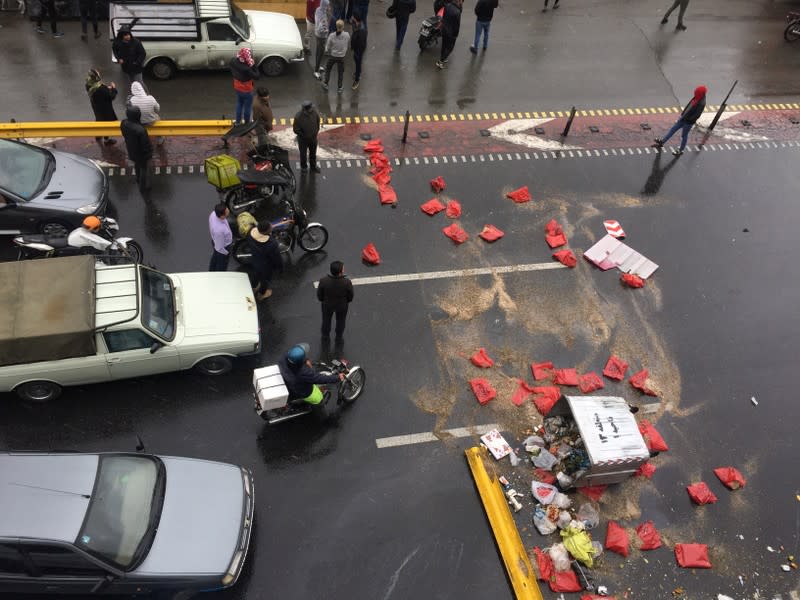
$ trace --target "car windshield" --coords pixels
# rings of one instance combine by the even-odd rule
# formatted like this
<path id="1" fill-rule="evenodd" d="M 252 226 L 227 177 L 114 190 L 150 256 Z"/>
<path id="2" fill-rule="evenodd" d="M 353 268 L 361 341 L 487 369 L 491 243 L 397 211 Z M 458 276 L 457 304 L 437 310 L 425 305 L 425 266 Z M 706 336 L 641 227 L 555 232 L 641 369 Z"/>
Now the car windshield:
<path id="1" fill-rule="evenodd" d="M 144 327 L 161 338 L 168 341 L 173 339 L 175 332 L 175 322 L 174 293 L 172 283 L 169 277 L 162 273 L 142 267 L 140 267 L 142 286 L 142 323 Z"/>
<path id="2" fill-rule="evenodd" d="M 134 455 L 101 456 L 94 488 L 83 526 L 76 541 L 78 546 L 123 570 L 131 570 L 140 562 L 149 548 L 158 525 L 165 487 L 165 470 L 161 461 L 154 457 Z"/>
<path id="3" fill-rule="evenodd" d="M 242 38 L 244 40 L 248 40 L 250 36 L 250 30 L 249 21 L 245 12 L 232 0 L 230 2 L 230 21 L 233 27 Z"/>
<path id="4" fill-rule="evenodd" d="M 51 176 L 54 165 L 54 159 L 50 153 L 40 148 L 7 140 L 0 139 L 0 187 L 23 199 L 27 200 L 31 198 L 44 186 Z"/>

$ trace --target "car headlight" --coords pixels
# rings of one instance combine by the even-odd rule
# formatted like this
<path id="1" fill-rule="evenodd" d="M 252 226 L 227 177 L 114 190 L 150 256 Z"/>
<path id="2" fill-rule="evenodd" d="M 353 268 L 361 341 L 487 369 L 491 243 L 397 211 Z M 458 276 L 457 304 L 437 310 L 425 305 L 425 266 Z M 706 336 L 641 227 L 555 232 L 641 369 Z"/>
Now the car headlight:
<path id="1" fill-rule="evenodd" d="M 98 209 L 100 205 L 99 201 L 98 203 L 89 204 L 78 208 L 77 212 L 81 214 L 91 214 L 95 213 Z"/>
<path id="2" fill-rule="evenodd" d="M 226 586 L 231 585 L 235 580 L 243 559 L 244 559 L 244 551 L 239 550 L 235 553 L 232 561 L 225 575 L 222 580 L 222 584 Z"/>

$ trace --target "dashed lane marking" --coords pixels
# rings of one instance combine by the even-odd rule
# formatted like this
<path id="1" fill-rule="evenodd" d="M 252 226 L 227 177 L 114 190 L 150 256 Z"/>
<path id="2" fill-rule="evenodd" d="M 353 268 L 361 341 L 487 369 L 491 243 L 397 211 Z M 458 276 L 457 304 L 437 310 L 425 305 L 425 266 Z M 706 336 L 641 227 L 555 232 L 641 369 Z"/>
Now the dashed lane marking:
<path id="1" fill-rule="evenodd" d="M 436 434 L 432 432 L 426 432 L 381 438 L 374 440 L 378 449 L 439 441 L 444 439 L 469 437 L 478 435 L 482 435 L 493 429 L 499 429 L 499 425 L 495 424 L 480 425 L 443 430 Z"/>

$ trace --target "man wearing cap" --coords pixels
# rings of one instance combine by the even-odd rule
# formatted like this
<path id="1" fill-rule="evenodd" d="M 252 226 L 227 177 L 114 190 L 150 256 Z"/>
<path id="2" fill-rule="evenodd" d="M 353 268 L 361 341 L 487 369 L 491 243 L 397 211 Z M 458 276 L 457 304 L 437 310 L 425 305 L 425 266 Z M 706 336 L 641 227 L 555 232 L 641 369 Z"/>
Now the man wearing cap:
<path id="1" fill-rule="evenodd" d="M 336 314 L 336 323 L 335 334 L 337 339 L 342 339 L 345 326 L 349 303 L 353 300 L 354 295 L 352 282 L 344 274 L 344 264 L 340 261 L 333 261 L 330 265 L 330 274 L 321 279 L 317 288 L 317 298 L 321 302 L 322 312 L 322 322 L 321 333 L 323 339 L 329 339 L 332 317 Z"/>
<path id="2" fill-rule="evenodd" d="M 301 171 L 306 172 L 310 163 L 311 170 L 316 173 L 320 172 L 316 159 L 317 144 L 320 125 L 320 117 L 317 111 L 315 110 L 311 101 L 307 100 L 302 103 L 300 111 L 295 115 L 293 123 L 293 130 L 297 137 L 297 141 L 300 155 Z"/>

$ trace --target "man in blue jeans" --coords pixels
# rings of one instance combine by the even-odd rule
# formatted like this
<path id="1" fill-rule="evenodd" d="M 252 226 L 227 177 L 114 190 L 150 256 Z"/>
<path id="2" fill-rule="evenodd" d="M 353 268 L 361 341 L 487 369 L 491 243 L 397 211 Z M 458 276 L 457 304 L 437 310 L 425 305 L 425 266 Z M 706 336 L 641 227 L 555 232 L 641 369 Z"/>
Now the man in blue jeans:
<path id="1" fill-rule="evenodd" d="M 694 91 L 694 96 L 683 110 L 680 117 L 664 137 L 655 139 L 655 146 L 660 149 L 680 128 L 682 131 L 682 138 L 679 150 L 675 149 L 671 152 L 676 156 L 682 155 L 687 144 L 688 134 L 705 109 L 707 89 L 705 86 L 698 86 Z"/>
<path id="2" fill-rule="evenodd" d="M 390 8 L 394 9 L 394 15 L 396 27 L 396 37 L 395 50 L 398 51 L 401 49 L 407 29 L 410 14 L 414 13 L 416 9 L 416 0 L 395 0 Z"/>
<path id="3" fill-rule="evenodd" d="M 470 46 L 470 50 L 474 55 L 477 51 L 482 33 L 483 33 L 483 50 L 487 50 L 490 26 L 493 15 L 494 9 L 499 6 L 498 0 L 478 0 L 474 10 L 476 17 L 474 45 Z"/>

